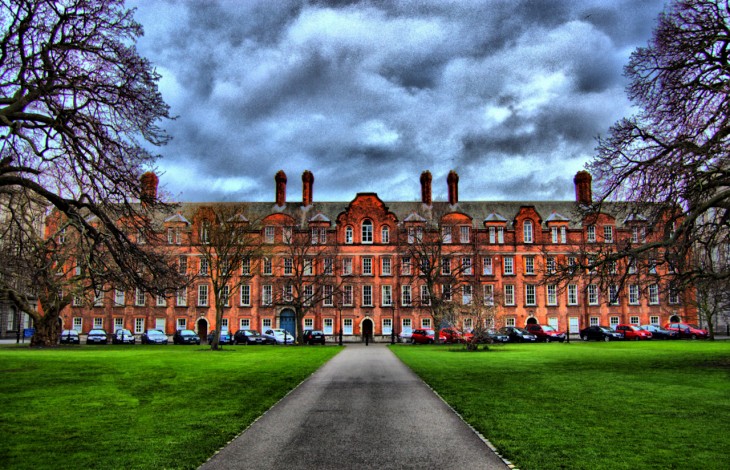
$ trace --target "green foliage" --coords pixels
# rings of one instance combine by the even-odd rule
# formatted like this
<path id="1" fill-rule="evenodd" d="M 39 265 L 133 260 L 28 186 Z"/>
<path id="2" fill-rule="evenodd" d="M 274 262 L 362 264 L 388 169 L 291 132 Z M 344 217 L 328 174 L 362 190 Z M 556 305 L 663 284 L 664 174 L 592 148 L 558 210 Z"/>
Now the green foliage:
<path id="1" fill-rule="evenodd" d="M 447 348 L 426 346 L 418 347 L 395 346 L 392 350 L 471 424 L 493 443 L 503 455 L 522 469 L 711 468 L 726 468 L 730 447 L 728 438 L 730 415 L 730 342 L 674 342 L 638 342 L 507 345 L 483 354 L 456 354 Z"/>
<path id="2" fill-rule="evenodd" d="M 0 348 L 0 361 L 3 379 L 0 383 L 0 391 L 4 404 L 0 411 L 0 463 L 6 468 L 196 468 L 337 352 L 340 348 L 232 347 L 222 352 L 211 352 L 207 347 L 171 346 L 125 346 L 83 347 L 32 350 L 9 347 Z"/>

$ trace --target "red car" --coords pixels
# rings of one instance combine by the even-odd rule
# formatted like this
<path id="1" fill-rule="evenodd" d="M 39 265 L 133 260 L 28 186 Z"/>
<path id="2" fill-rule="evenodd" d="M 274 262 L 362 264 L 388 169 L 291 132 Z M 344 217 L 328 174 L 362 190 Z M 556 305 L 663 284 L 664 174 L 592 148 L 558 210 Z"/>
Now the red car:
<path id="1" fill-rule="evenodd" d="M 678 333 L 680 338 L 702 339 L 706 339 L 709 335 L 708 331 L 704 329 L 700 329 L 697 325 L 693 324 L 683 323 L 667 323 L 664 328 L 670 331 L 674 331 Z"/>
<path id="2" fill-rule="evenodd" d="M 635 325 L 625 324 L 619 324 L 614 327 L 615 331 L 623 334 L 625 340 L 647 340 L 652 338 L 652 333 L 646 330 L 641 329 Z"/>
<path id="3" fill-rule="evenodd" d="M 462 343 L 470 341 L 474 334 L 467 332 L 463 333 L 456 329 L 451 327 L 448 327 L 440 330 L 440 334 L 441 342 L 448 343 Z"/>
<path id="4" fill-rule="evenodd" d="M 564 342 L 566 338 L 566 334 L 560 332 L 550 325 L 545 325 L 531 324 L 526 326 L 526 329 L 532 334 L 536 336 L 538 341 L 542 341 L 547 342 L 555 341 Z"/>
<path id="5" fill-rule="evenodd" d="M 432 329 L 416 329 L 412 331 L 411 339 L 411 343 L 416 344 L 433 344 L 434 342 L 435 331 Z M 442 330 L 440 333 L 440 343 L 444 343 L 446 338 Z"/>

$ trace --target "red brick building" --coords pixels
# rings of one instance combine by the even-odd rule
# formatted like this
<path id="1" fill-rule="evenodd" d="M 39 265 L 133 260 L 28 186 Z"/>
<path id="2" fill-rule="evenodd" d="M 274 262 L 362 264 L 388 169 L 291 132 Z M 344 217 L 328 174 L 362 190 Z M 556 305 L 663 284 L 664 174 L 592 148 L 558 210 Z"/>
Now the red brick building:
<path id="1" fill-rule="evenodd" d="M 635 242 L 645 242 L 652 232 L 643 217 L 621 213 L 620 205 L 603 204 L 601 213 L 581 218 L 576 210 L 579 204 L 591 203 L 591 175 L 580 171 L 575 178 L 576 201 L 459 201 L 457 173 L 451 172 L 447 177 L 448 201 L 432 201 L 431 173 L 421 174 L 421 198 L 412 202 L 384 202 L 374 193 L 358 193 L 350 202 L 318 202 L 314 197 L 314 176 L 307 170 L 302 176 L 302 201 L 287 201 L 287 178 L 282 170 L 275 175 L 275 202 L 245 203 L 244 219 L 262 221 L 255 229 L 265 245 L 280 246 L 292 229 L 310 234 L 312 243 L 336 245 L 337 253 L 335 277 L 344 294 L 337 301 L 325 300 L 314 306 L 304 318 L 304 328 L 320 329 L 333 336 L 342 328 L 345 340 L 358 340 L 365 334 L 381 339 L 408 329 L 434 326 L 428 308 L 422 304 L 416 271 L 405 257 L 404 247 L 413 241 L 413 235 L 434 230 L 441 234 L 445 253 L 463 268 L 461 274 L 483 291 L 485 299 L 499 299 L 496 326 L 513 325 L 522 326 L 531 321 L 575 332 L 589 325 L 666 323 L 673 315 L 689 322 L 697 318 L 693 308 L 684 300 L 687 293 L 672 292 L 661 280 L 661 271 L 653 273 L 656 283 L 632 282 L 630 275 L 621 287 L 605 289 L 586 276 L 556 286 L 543 282 L 544 273 L 557 263 L 564 264 L 580 247 L 593 246 L 608 249 L 620 240 L 630 238 Z M 216 328 L 210 283 L 201 275 L 191 286 L 165 297 L 110 289 L 96 298 L 91 307 L 78 301 L 63 312 L 63 326 L 86 332 L 94 326 L 112 330 L 123 327 L 139 333 L 148 328 L 163 329 L 168 335 L 181 328 L 195 329 L 203 337 Z M 284 274 L 284 258 L 273 255 L 254 273 L 242 267 L 239 274 L 246 279 L 231 295 L 221 327 L 231 330 L 282 327 L 293 331 L 293 312 L 289 307 L 271 302 L 274 279 Z M 200 271 L 199 236 L 206 211 L 228 203 L 182 203 L 174 214 L 156 214 L 155 222 L 167 246 L 182 270 L 193 276 Z M 151 198 L 156 196 L 157 177 L 147 173 L 142 182 Z M 453 302 L 460 303 L 472 301 L 472 291 L 454 294 Z M 470 327 L 468 317 L 457 327 Z"/>

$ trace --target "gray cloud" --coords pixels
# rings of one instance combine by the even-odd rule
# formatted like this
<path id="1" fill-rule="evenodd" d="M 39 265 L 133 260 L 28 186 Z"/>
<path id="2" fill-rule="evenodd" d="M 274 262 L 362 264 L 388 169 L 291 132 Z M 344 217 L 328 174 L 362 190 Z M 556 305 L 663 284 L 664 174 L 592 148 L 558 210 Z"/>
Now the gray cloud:
<path id="1" fill-rule="evenodd" d="M 159 88 L 179 119 L 165 124 L 174 141 L 158 151 L 164 156 L 159 162 L 167 191 L 184 200 L 273 200 L 273 175 L 281 168 L 288 174 L 291 198 L 299 198 L 301 171 L 311 169 L 315 176 L 315 199 L 348 201 L 359 191 L 375 191 L 385 200 L 415 200 L 418 196 L 418 177 L 427 168 L 434 174 L 434 197 L 445 198 L 445 176 L 452 167 L 460 173 L 460 197 L 464 200 L 491 199 L 572 199 L 572 176 L 592 155 L 596 136 L 631 110 L 624 95 L 623 67 L 633 49 L 646 43 L 665 0 L 605 2 L 601 0 L 513 0 L 444 2 L 439 0 L 367 1 L 168 1 L 137 2 L 137 16 L 146 33 L 137 46 L 163 76 Z"/>

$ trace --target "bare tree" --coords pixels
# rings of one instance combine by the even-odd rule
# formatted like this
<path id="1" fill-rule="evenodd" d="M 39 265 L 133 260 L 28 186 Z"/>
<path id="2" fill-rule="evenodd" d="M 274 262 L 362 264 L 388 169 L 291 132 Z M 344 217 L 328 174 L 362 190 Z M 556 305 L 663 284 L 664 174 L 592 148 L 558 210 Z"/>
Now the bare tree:
<path id="1" fill-rule="evenodd" d="M 142 33 L 142 27 L 132 19 L 132 11 L 124 8 L 122 0 L 10 0 L 1 0 L 0 23 L 3 31 L 0 37 L 0 194 L 9 195 L 24 193 L 36 203 L 48 206 L 59 214 L 56 220 L 76 235 L 84 253 L 80 258 L 84 264 L 97 253 L 103 253 L 86 272 L 104 278 L 103 268 L 109 268 L 127 286 L 141 286 L 150 291 L 158 289 L 170 273 L 164 254 L 147 249 L 151 244 L 136 243 L 140 238 L 153 239 L 155 235 L 149 214 L 161 204 L 155 192 L 144 192 L 139 182 L 142 172 L 153 165 L 156 158 L 142 144 L 163 145 L 169 138 L 157 125 L 158 120 L 169 118 L 168 109 L 157 88 L 158 76 L 147 61 L 136 53 L 134 42 Z M 6 284 L 6 295 L 23 294 L 16 291 Z M 45 246 L 40 253 L 28 255 L 42 258 L 47 251 Z"/>
<path id="2" fill-rule="evenodd" d="M 660 16 L 653 37 L 647 47 L 637 48 L 624 72 L 631 82 L 627 93 L 639 112 L 614 124 L 606 137 L 599 139 L 596 158 L 587 166 L 599 182 L 600 192 L 597 205 L 583 207 L 586 212 L 597 212 L 604 201 L 626 201 L 624 211 L 628 214 L 641 214 L 656 228 L 655 235 L 648 243 L 626 245 L 604 259 L 608 262 L 617 257 L 636 258 L 653 251 L 670 269 L 679 284 L 702 280 L 723 282 L 730 274 L 725 265 L 709 270 L 691 263 L 691 253 L 697 241 L 722 247 L 729 242 L 727 226 L 730 215 L 730 166 L 728 160 L 730 132 L 728 109 L 730 66 L 728 62 L 730 9 L 727 0 L 680 0 L 672 4 L 668 11 Z"/>
<path id="3" fill-rule="evenodd" d="M 275 278 L 273 286 L 272 303 L 278 306 L 291 308 L 295 312 L 296 322 L 296 341 L 303 345 L 303 321 L 305 316 L 322 304 L 335 305 L 335 300 L 339 295 L 342 279 L 337 270 L 338 246 L 334 236 L 327 237 L 327 230 L 323 228 L 314 230 L 301 230 L 287 226 L 282 244 L 278 246 L 272 256 L 281 262 L 280 275 Z"/>
<path id="4" fill-rule="evenodd" d="M 499 311 L 499 300 L 495 298 L 494 292 L 486 290 L 484 285 L 476 281 L 474 281 L 469 284 L 472 295 L 464 304 L 461 308 L 461 319 L 469 319 L 471 326 L 471 335 L 464 343 L 467 350 L 472 351 L 478 350 L 480 344 L 484 344 L 483 349 L 489 349 L 488 345 L 492 343 L 492 339 L 488 334 L 488 330 L 494 327 Z"/>
<path id="5" fill-rule="evenodd" d="M 220 337 L 222 320 L 225 309 L 229 304 L 232 293 L 248 280 L 242 271 L 255 272 L 255 264 L 262 252 L 257 223 L 251 223 L 243 214 L 246 208 L 242 205 L 207 207 L 201 208 L 200 232 L 197 236 L 196 248 L 200 255 L 200 268 L 197 275 L 199 279 L 210 280 L 216 315 L 216 331 L 210 342 L 212 351 L 220 349 Z"/>

